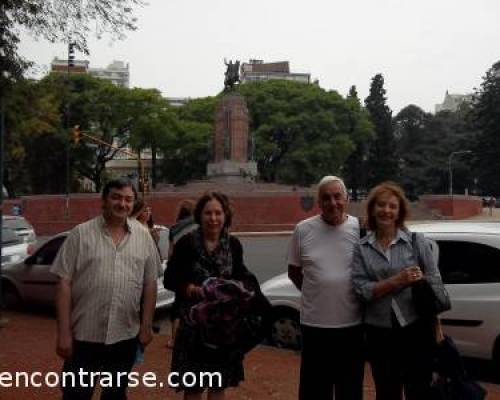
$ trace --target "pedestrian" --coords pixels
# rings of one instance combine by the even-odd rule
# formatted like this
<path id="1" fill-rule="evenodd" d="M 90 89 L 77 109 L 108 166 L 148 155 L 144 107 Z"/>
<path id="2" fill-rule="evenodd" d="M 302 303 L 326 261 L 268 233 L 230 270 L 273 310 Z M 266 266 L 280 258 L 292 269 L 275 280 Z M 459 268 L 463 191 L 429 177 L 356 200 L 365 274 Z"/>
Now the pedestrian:
<path id="1" fill-rule="evenodd" d="M 365 304 L 364 319 L 366 330 L 369 359 L 375 384 L 377 400 L 401 400 L 404 392 L 406 400 L 420 400 L 429 398 L 430 383 L 432 376 L 433 351 L 436 345 L 435 326 L 435 319 L 428 319 L 418 314 L 415 305 L 411 286 L 424 279 L 436 290 L 445 292 L 437 265 L 437 248 L 421 234 L 413 234 L 406 228 L 405 223 L 409 210 L 408 202 L 402 189 L 394 183 L 386 182 L 375 187 L 369 192 L 366 207 L 368 233 L 355 248 L 352 267 L 352 279 L 357 296 Z"/>
<path id="2" fill-rule="evenodd" d="M 488 201 L 489 213 L 490 216 L 494 215 L 493 214 L 493 209 L 495 206 L 496 202 L 496 198 L 492 196 L 491 195 Z"/>
<path id="3" fill-rule="evenodd" d="M 358 219 L 347 214 L 348 196 L 344 182 L 336 176 L 324 176 L 318 184 L 317 203 L 322 213 L 297 223 L 290 243 L 288 257 L 288 276 L 301 293 L 301 305 L 300 318 L 302 333 L 302 348 L 300 372 L 299 400 L 331 400 L 334 394 L 336 400 L 361 400 L 364 371 L 363 336 L 361 305 L 355 296 L 350 279 L 351 273 L 350 269 L 354 245 L 360 240 L 360 225 Z M 325 360 L 327 366 L 318 360 Z"/>
<path id="4" fill-rule="evenodd" d="M 169 236 L 169 259 L 173 251 L 174 246 L 181 237 L 190 232 L 198 228 L 198 225 L 195 223 L 193 214 L 195 205 L 194 201 L 190 200 L 182 200 L 178 207 L 176 222 L 170 229 Z M 167 348 L 172 348 L 175 341 L 175 337 L 179 322 L 178 310 L 179 306 L 176 296 L 172 305 L 169 310 L 169 315 L 171 322 L 171 338 L 168 339 L 167 344 Z"/>
<path id="5" fill-rule="evenodd" d="M 130 372 L 139 349 L 146 347 L 152 341 L 152 321 L 155 308 L 158 276 L 162 271 L 159 255 L 151 235 L 134 219 L 129 218 L 137 193 L 131 182 L 125 179 L 108 181 L 102 192 L 102 215 L 81 224 L 72 229 L 61 248 L 51 269 L 59 278 L 56 301 L 57 311 L 57 354 L 64 359 L 63 371 L 76 375 L 75 385 L 62 387 L 64 400 L 91 399 L 94 389 L 90 377 L 91 373 L 105 373 L 112 378 L 111 384 L 102 387 L 101 399 L 125 400 L 128 381 L 126 375 Z M 82 376 L 80 370 L 87 374 Z"/>
<path id="6" fill-rule="evenodd" d="M 181 237 L 174 246 L 164 277 L 165 288 L 175 291 L 179 306 L 179 315 L 180 321 L 175 340 L 172 355 L 171 372 L 180 377 L 178 390 L 184 390 L 184 400 L 199 400 L 207 389 L 207 400 L 220 400 L 225 398 L 225 389 L 229 387 L 237 387 L 244 378 L 243 361 L 245 352 L 249 350 L 242 336 L 236 337 L 236 342 L 232 342 L 226 346 L 222 343 L 213 344 L 214 335 L 203 336 L 207 332 L 202 321 L 211 321 L 209 332 L 218 332 L 225 337 L 231 330 L 219 329 L 218 323 L 227 324 L 226 315 L 233 319 L 243 315 L 243 309 L 247 308 L 258 309 L 264 313 L 269 304 L 262 294 L 257 280 L 253 274 L 248 271 L 243 262 L 243 250 L 240 241 L 229 233 L 232 217 L 232 213 L 227 196 L 219 192 L 208 192 L 199 199 L 194 210 L 194 220 L 199 226 L 196 230 Z M 210 302 L 212 296 L 225 298 L 227 294 L 243 296 L 240 300 L 236 299 L 236 310 L 232 305 L 229 310 L 222 304 L 222 309 L 217 312 L 214 308 L 215 304 Z M 206 380 L 200 379 L 196 380 L 193 386 L 187 386 L 181 377 L 188 374 L 200 377 L 204 373 L 218 373 L 221 380 L 211 385 Z M 251 299 L 247 298 L 247 293 L 252 293 Z M 217 342 L 222 338 L 215 334 Z M 218 321 L 212 317 L 223 317 Z"/>
<path id="7" fill-rule="evenodd" d="M 148 230 L 155 241 L 158 245 L 159 239 L 159 231 L 155 228 L 152 214 L 152 210 L 150 206 L 145 203 L 143 199 L 138 199 L 134 202 L 134 206 L 130 217 L 137 219 L 142 225 L 142 226 Z"/>

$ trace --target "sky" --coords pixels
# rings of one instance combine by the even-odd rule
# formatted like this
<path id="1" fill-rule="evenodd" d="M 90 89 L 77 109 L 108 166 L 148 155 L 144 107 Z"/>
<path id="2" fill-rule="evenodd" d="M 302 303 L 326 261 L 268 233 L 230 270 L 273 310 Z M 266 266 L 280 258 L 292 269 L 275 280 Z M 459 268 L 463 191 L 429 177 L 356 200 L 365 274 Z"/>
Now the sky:
<path id="1" fill-rule="evenodd" d="M 493 63 L 500 60 L 500 0 L 349 0 L 256 0 L 240 2 L 225 0 L 150 0 L 147 6 L 136 9 L 139 30 L 127 33 L 126 40 L 112 42 L 106 37 L 100 40 L 89 37 L 90 57 L 76 54 L 78 59 L 89 59 L 91 67 L 105 67 L 115 59 L 130 63 L 130 81 L 132 87 L 156 88 L 169 97 L 199 97 L 216 95 L 223 87 L 225 66 L 224 59 L 246 62 L 250 59 L 260 59 L 266 62 L 289 61 L 292 72 L 308 72 L 324 88 L 346 95 L 351 85 L 356 85 L 361 100 L 368 95 L 371 79 L 379 72 L 384 76 L 388 102 L 394 113 L 410 104 L 415 104 L 427 111 L 434 111 L 434 105 L 443 101 L 445 92 L 465 94 L 480 86 L 482 78 Z M 53 57 L 67 59 L 67 45 L 53 44 L 23 34 L 20 49 L 22 55 L 38 64 L 38 71 L 48 70 Z"/>

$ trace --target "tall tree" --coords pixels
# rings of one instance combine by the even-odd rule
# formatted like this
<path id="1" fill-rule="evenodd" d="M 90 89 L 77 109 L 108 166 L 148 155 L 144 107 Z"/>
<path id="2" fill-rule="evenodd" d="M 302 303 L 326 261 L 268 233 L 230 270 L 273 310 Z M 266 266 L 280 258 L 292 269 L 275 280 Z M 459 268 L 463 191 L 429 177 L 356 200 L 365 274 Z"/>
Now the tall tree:
<path id="1" fill-rule="evenodd" d="M 5 146 L 4 183 L 8 190 L 9 194 L 13 196 L 28 193 L 37 192 L 44 181 L 47 186 L 48 190 L 58 188 L 62 191 L 64 187 L 59 186 L 60 175 L 64 182 L 65 165 L 60 166 L 56 169 L 51 169 L 50 162 L 51 157 L 64 160 L 57 151 L 61 142 L 65 143 L 63 138 L 54 138 L 60 130 L 61 119 L 59 109 L 60 103 L 56 96 L 42 88 L 37 82 L 21 80 L 13 84 L 6 100 L 6 121 Z M 47 146 L 51 141 L 54 137 L 53 146 Z M 33 163 L 34 158 L 38 160 L 38 165 Z M 48 174 L 49 170 L 53 175 Z"/>
<path id="2" fill-rule="evenodd" d="M 129 117 L 129 128 L 130 142 L 131 146 L 139 152 L 147 148 L 151 150 L 152 162 L 151 169 L 152 187 L 155 188 L 157 181 L 157 155 L 159 146 L 164 137 L 169 134 L 169 131 L 176 129 L 176 119 L 175 114 L 168 102 L 157 89 L 147 89 L 135 88 L 128 91 L 127 96 L 127 113 Z"/>
<path id="3" fill-rule="evenodd" d="M 431 181 L 435 177 L 428 174 L 428 169 L 431 165 L 434 154 L 433 147 L 429 142 L 429 137 L 427 129 L 429 119 L 433 117 L 429 114 L 425 113 L 422 109 L 414 105 L 408 105 L 397 114 L 393 122 L 395 134 L 397 141 L 397 152 L 400 162 L 400 180 L 408 197 L 413 200 L 417 198 L 419 194 L 426 192 L 428 193 L 431 186 Z"/>
<path id="4" fill-rule="evenodd" d="M 353 201 L 357 201 L 359 196 L 359 190 L 366 189 L 367 181 L 367 168 L 368 148 L 374 136 L 373 131 L 373 127 L 369 120 L 367 112 L 362 106 L 355 86 L 353 85 L 350 89 L 349 93 L 346 99 L 350 110 L 349 131 L 355 145 L 355 149 L 347 159 L 342 173 L 347 185 L 351 189 Z"/>
<path id="5" fill-rule="evenodd" d="M 162 178 L 166 181 L 178 185 L 183 184 L 190 180 L 199 179 L 205 176 L 207 163 L 210 161 L 211 141 L 213 131 L 215 110 L 218 97 L 210 97 L 190 99 L 184 106 L 175 109 L 175 118 L 170 121 L 170 127 L 159 143 L 160 150 L 163 156 L 161 163 Z"/>
<path id="6" fill-rule="evenodd" d="M 114 144 L 119 148 L 125 147 L 129 143 L 131 120 L 131 111 L 135 106 L 129 95 L 130 89 L 115 86 L 109 81 L 82 74 L 78 74 L 67 76 L 63 74 L 51 74 L 41 80 L 40 84 L 59 98 L 60 102 L 60 114 L 64 115 L 68 107 L 70 111 L 67 115 L 66 127 L 72 127 L 79 125 L 81 130 L 97 138 L 107 144 L 98 144 L 85 139 L 72 147 L 71 152 L 72 165 L 80 175 L 90 179 L 94 183 L 96 190 L 100 191 L 103 181 L 103 175 L 107 162 L 115 158 L 118 153 L 118 149 L 114 149 L 109 146 Z M 63 134 L 70 138 L 71 131 L 66 129 Z"/>
<path id="7" fill-rule="evenodd" d="M 396 151 L 396 142 L 393 130 L 392 121 L 392 112 L 386 103 L 386 91 L 384 88 L 384 79 L 382 74 L 376 74 L 371 83 L 369 96 L 365 100 L 365 106 L 368 111 L 375 130 L 376 138 L 371 144 L 368 162 L 368 180 L 370 187 L 386 180 L 397 180 L 399 160 Z"/>
<path id="8" fill-rule="evenodd" d="M 481 86 L 475 93 L 473 104 L 473 119 L 475 127 L 478 129 L 478 135 L 473 149 L 477 165 L 477 173 L 479 178 L 480 186 L 486 194 L 491 194 L 500 195 L 500 182 L 499 178 L 500 174 L 500 61 L 497 61 L 487 72 L 483 79 Z"/>

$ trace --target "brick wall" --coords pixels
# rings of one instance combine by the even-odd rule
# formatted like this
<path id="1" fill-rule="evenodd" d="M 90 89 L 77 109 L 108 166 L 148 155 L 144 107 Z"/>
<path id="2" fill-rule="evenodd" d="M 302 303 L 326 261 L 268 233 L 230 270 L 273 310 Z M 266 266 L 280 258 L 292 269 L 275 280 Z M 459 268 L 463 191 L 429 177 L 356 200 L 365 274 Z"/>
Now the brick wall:
<path id="1" fill-rule="evenodd" d="M 297 222 L 319 212 L 315 200 L 309 192 L 302 191 L 278 192 L 267 191 L 249 192 L 240 191 L 228 193 L 234 213 L 233 226 L 233 231 L 246 232 L 257 231 L 261 232 L 291 230 Z M 99 215 L 101 211 L 101 203 L 100 196 L 96 194 L 75 194 L 70 196 L 68 211 L 66 207 L 66 197 L 62 195 L 51 195 L 29 196 L 14 200 L 8 200 L 4 202 L 4 214 L 10 214 L 13 204 L 20 204 L 23 210 L 23 214 L 33 225 L 38 235 L 52 235 L 71 228 L 77 224 Z M 160 224 L 170 225 L 174 223 L 178 205 L 184 199 L 196 200 L 204 190 L 197 192 L 176 192 L 154 193 L 146 196 L 146 202 L 152 206 L 154 221 Z M 425 207 L 420 204 L 412 204 L 412 219 L 431 219 L 433 215 L 429 212 L 425 213 Z M 364 203 L 350 203 L 348 207 L 349 213 L 356 216 L 362 216 L 364 212 Z M 438 202 L 433 202 L 431 208 L 437 208 Z"/>
<path id="2" fill-rule="evenodd" d="M 313 207 L 306 212 L 301 205 L 301 193 L 280 194 L 266 193 L 243 194 L 230 194 L 231 203 L 234 211 L 233 231 L 270 231 L 291 230 L 298 221 L 318 212 L 313 199 L 307 200 L 313 203 Z M 23 197 L 19 200 L 9 200 L 4 203 L 4 212 L 9 215 L 13 204 L 21 204 L 24 216 L 32 223 L 38 235 L 52 235 L 68 229 L 99 214 L 101 209 L 101 202 L 98 194 L 91 195 L 72 195 L 69 200 L 69 210 L 66 209 L 66 199 L 64 195 Z M 178 204 L 185 199 L 196 200 L 201 193 L 156 193 L 146 198 L 146 202 L 152 206 L 154 221 L 161 224 L 170 225 L 175 221 Z"/>
<path id="3" fill-rule="evenodd" d="M 481 198 L 474 196 L 453 195 L 453 197 L 446 195 L 426 195 L 420 197 L 420 201 L 424 203 L 429 209 L 434 209 L 443 216 L 452 219 L 459 219 L 471 217 L 482 213 L 482 203 Z"/>

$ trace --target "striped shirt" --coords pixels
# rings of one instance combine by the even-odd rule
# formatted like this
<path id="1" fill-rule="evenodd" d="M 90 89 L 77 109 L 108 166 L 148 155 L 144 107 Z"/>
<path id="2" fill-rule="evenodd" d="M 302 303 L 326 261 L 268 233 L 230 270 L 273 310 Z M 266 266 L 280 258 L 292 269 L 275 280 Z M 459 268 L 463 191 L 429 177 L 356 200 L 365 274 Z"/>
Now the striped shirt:
<path id="1" fill-rule="evenodd" d="M 364 322 L 369 325 L 390 328 L 392 324 L 391 314 L 393 311 L 401 326 L 405 326 L 415 321 L 418 317 L 413 301 L 411 287 L 407 287 L 389 294 L 377 299 L 373 299 L 373 291 L 376 284 L 398 273 L 406 267 L 418 265 L 419 263 L 415 256 L 412 244 L 411 233 L 406 230 L 398 229 L 396 237 L 386 252 L 378 245 L 373 232 L 361 239 L 359 244 L 355 246 L 352 264 L 352 280 L 355 291 L 365 305 Z M 432 286 L 442 287 L 441 277 L 437 266 L 438 254 L 437 244 L 426 238 L 421 234 L 417 234 L 415 244 L 422 263 L 420 267 L 424 272 L 424 277 Z"/>
<path id="2" fill-rule="evenodd" d="M 140 304 L 144 284 L 156 282 L 161 273 L 161 262 L 154 242 L 150 234 L 135 220 L 127 219 L 127 233 L 119 244 L 115 244 L 106 226 L 103 216 L 99 216 L 72 229 L 60 250 L 51 269 L 52 273 L 71 281 L 71 323 L 74 340 L 111 344 L 136 337 L 140 327 Z"/>

